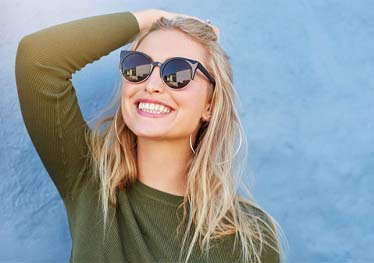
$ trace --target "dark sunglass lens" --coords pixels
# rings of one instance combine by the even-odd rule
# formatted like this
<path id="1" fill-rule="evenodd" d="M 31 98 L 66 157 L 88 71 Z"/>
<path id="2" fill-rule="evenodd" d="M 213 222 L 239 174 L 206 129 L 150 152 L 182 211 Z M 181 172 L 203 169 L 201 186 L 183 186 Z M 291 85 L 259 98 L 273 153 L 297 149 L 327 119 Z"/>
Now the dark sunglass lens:
<path id="1" fill-rule="evenodd" d="M 192 70 L 190 65 L 185 61 L 181 59 L 174 59 L 167 62 L 163 69 L 162 76 L 164 81 L 168 86 L 172 88 L 179 89 L 184 87 L 191 81 L 192 77 Z"/>
<path id="2" fill-rule="evenodd" d="M 126 57 L 122 63 L 122 71 L 123 75 L 128 81 L 133 82 L 138 82 L 142 81 L 147 78 L 150 72 L 151 66 L 150 62 L 148 58 L 140 54 L 131 54 Z"/>

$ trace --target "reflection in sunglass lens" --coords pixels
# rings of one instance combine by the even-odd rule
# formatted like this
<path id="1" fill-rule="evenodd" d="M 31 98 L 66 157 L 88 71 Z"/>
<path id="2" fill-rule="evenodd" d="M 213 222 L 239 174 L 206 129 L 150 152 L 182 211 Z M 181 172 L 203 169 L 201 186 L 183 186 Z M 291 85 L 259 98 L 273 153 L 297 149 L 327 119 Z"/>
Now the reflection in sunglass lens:
<path id="1" fill-rule="evenodd" d="M 124 77 L 129 81 L 134 82 L 138 82 L 142 81 L 147 78 L 149 74 L 151 69 L 151 65 L 149 60 L 146 57 L 139 54 L 131 54 L 125 58 L 122 64 L 122 72 Z"/>
<path id="2" fill-rule="evenodd" d="M 162 74 L 163 79 L 166 84 L 170 87 L 175 88 L 177 89 L 182 88 L 188 84 L 191 81 L 192 77 L 192 70 L 190 65 L 185 61 L 181 59 L 172 59 L 165 65 L 164 66 Z"/>

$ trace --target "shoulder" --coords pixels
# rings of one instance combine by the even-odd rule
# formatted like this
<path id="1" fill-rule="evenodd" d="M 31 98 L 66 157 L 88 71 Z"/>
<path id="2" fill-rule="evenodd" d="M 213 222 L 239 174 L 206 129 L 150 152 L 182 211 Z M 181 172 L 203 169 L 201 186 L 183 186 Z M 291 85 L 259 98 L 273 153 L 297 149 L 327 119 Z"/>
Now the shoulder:
<path id="1" fill-rule="evenodd" d="M 241 197 L 238 197 L 238 199 L 241 211 L 245 213 L 249 216 L 253 218 L 257 218 L 259 220 L 264 222 L 264 223 L 272 225 L 273 223 L 273 221 L 270 215 L 263 209 L 254 202 L 252 201 L 250 201 Z"/>
<path id="2" fill-rule="evenodd" d="M 276 224 L 274 220 L 269 213 L 254 203 L 246 200 L 241 199 L 240 204 L 241 209 L 245 214 L 248 219 L 251 223 L 251 229 L 255 232 L 255 236 L 260 247 L 261 254 L 261 258 L 262 262 L 280 262 L 280 247 L 277 229 L 276 228 Z"/>
<path id="3" fill-rule="evenodd" d="M 255 224 L 260 226 L 260 230 L 265 230 L 265 232 L 274 232 L 274 235 L 276 230 L 276 229 L 274 220 L 269 213 L 268 213 L 262 208 L 256 204 L 256 203 L 249 200 L 238 197 L 239 202 L 240 212 L 246 216 L 244 217 L 246 217 Z"/>

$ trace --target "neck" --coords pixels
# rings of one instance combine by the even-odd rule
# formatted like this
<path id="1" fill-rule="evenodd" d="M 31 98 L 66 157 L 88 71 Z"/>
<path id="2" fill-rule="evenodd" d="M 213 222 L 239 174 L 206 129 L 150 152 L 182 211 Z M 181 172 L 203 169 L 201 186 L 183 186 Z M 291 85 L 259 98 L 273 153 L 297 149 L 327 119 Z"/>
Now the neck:
<path id="1" fill-rule="evenodd" d="M 187 165 L 191 157 L 192 152 L 186 139 L 174 140 L 153 140 L 151 139 L 138 137 L 137 150 L 137 156 L 138 178 L 139 181 L 151 187 L 167 193 L 182 196 L 185 194 L 185 190 L 187 175 Z"/>

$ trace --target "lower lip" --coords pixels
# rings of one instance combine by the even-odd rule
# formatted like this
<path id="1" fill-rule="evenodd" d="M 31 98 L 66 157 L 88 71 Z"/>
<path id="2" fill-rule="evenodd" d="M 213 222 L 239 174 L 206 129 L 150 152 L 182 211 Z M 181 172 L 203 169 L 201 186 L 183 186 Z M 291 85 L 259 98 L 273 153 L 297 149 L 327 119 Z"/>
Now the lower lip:
<path id="1" fill-rule="evenodd" d="M 158 113 L 160 114 L 148 112 L 142 111 L 138 108 L 135 109 L 137 109 L 137 113 L 142 116 L 153 118 L 162 118 L 167 116 L 171 114 L 174 111 L 171 111 L 167 113 Z"/>

